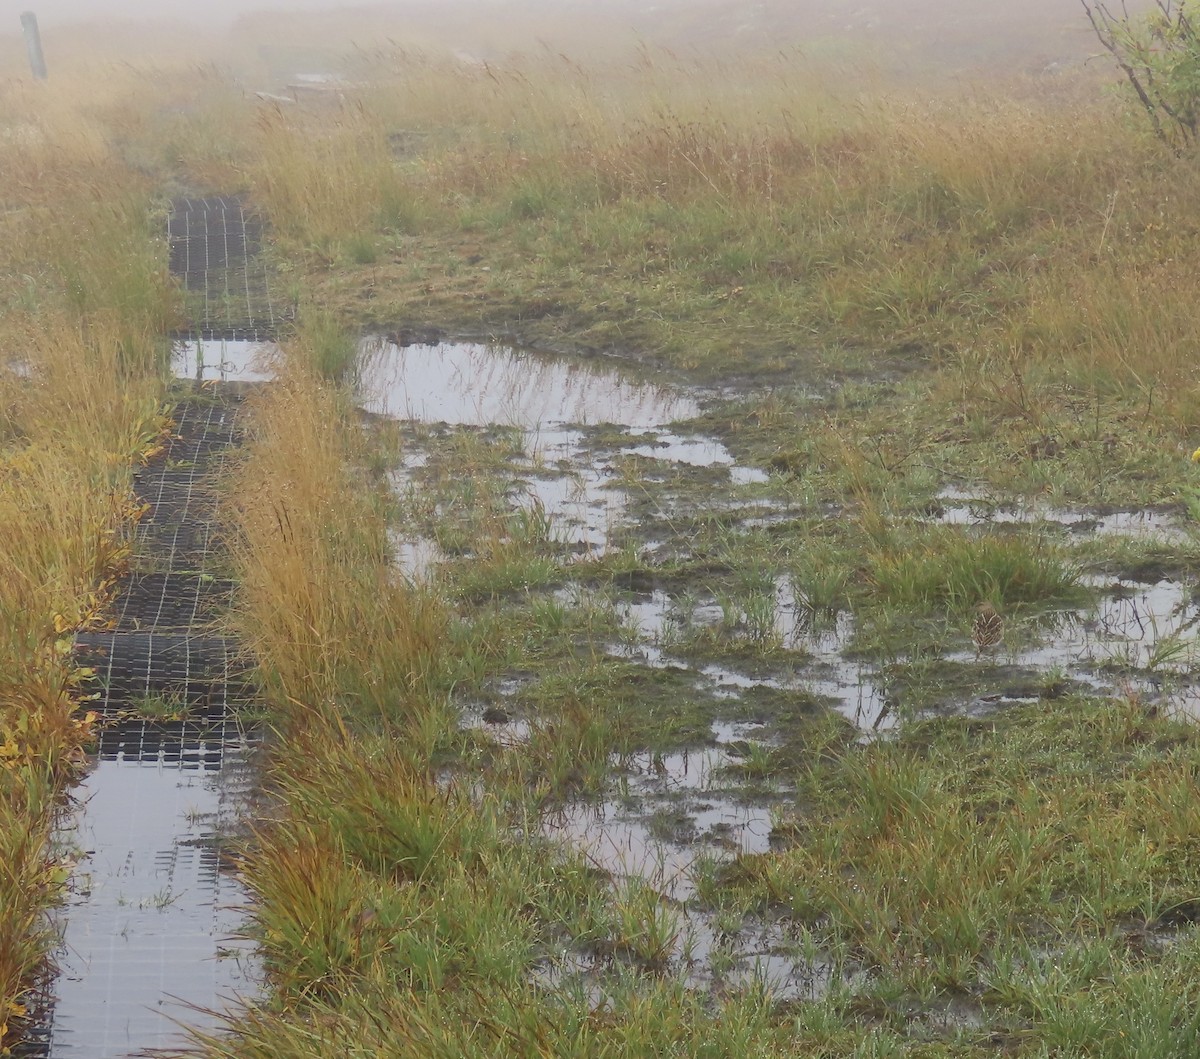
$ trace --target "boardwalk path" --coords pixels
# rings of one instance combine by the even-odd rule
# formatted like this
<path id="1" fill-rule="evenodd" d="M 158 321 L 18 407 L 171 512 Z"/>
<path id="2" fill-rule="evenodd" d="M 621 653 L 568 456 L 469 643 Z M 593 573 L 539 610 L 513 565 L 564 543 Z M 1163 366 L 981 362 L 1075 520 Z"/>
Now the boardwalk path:
<path id="1" fill-rule="evenodd" d="M 233 875 L 222 868 L 222 845 L 252 789 L 256 735 L 238 719 L 249 695 L 235 644 L 220 632 L 219 620 L 230 604 L 229 560 L 216 520 L 216 486 L 239 440 L 243 387 L 181 384 L 170 443 L 135 476 L 135 492 L 148 508 L 136 531 L 131 568 L 116 600 L 114 629 L 76 635 L 77 654 L 97 671 L 98 709 L 107 722 L 101 735 L 95 766 L 77 791 L 80 806 L 64 835 L 79 848 L 43 1053 L 55 1058 L 109 1059 L 181 1043 L 180 1032 L 170 1019 L 205 1024 L 188 1006 L 208 1010 L 255 988 L 250 947 L 233 941 L 247 895 Z M 185 285 L 194 328 L 184 339 L 203 342 L 269 337 L 276 324 L 264 269 L 255 257 L 260 227 L 236 199 L 177 201 L 170 218 L 171 267 Z"/>

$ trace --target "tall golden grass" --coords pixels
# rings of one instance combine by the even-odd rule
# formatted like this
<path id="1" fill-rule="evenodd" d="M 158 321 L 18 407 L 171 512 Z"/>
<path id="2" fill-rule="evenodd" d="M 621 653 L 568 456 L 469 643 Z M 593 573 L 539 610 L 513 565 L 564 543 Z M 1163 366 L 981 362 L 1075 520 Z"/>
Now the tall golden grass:
<path id="1" fill-rule="evenodd" d="M 365 476 L 355 457 L 363 451 L 364 439 L 345 414 L 340 397 L 302 366 L 306 357 L 303 337 L 291 347 L 295 363 L 288 376 L 251 401 L 252 435 L 247 454 L 229 483 L 233 517 L 239 532 L 235 546 L 242 589 L 242 631 L 249 646 L 256 650 L 273 699 L 298 705 L 297 721 L 323 716 L 336 720 L 341 709 L 382 721 L 403 722 L 409 706 L 420 699 L 444 638 L 445 615 L 437 597 L 410 587 L 395 569 L 380 495 Z"/>
<path id="2" fill-rule="evenodd" d="M 792 54 L 753 62 L 689 61 L 642 51 L 629 63 L 586 66 L 555 56 L 478 66 L 396 52 L 360 58 L 359 81 L 336 102 L 261 111 L 247 181 L 291 246 L 319 249 L 318 269 L 355 260 L 355 242 L 382 230 L 395 236 L 383 279 L 422 270 L 407 254 L 439 248 L 452 257 L 466 238 L 504 262 L 504 286 L 491 277 L 456 281 L 468 306 L 484 283 L 495 310 L 510 319 L 551 295 L 567 330 L 618 333 L 649 353 L 719 370 L 737 343 L 785 353 L 800 335 L 866 344 L 912 344 L 966 358 L 981 369 L 998 358 L 1049 380 L 1137 392 L 1150 385 L 1171 396 L 1163 412 L 1181 418 L 1194 406 L 1197 380 L 1191 353 L 1199 337 L 1188 292 L 1200 258 L 1194 223 L 1200 188 L 1194 165 L 1168 156 L 1094 72 L 989 85 L 855 90 L 849 72 L 815 68 Z M 390 301 L 372 257 L 373 313 L 406 313 L 399 295 Z"/>
<path id="3" fill-rule="evenodd" d="M 77 772 L 90 729 L 70 653 L 71 630 L 102 618 L 113 579 L 124 563 L 128 528 L 137 514 L 129 491 L 132 461 L 152 447 L 162 427 L 163 335 L 176 310 L 159 233 L 160 211 L 146 176 L 127 166 L 107 137 L 113 131 L 86 114 L 87 96 L 72 95 L 69 87 L 36 95 L 10 85 L 0 96 L 0 170 L 6 173 L 0 201 L 0 565 L 0 774 L 0 1018 L 0 1050 L 11 1043 L 51 944 L 46 910 L 58 900 L 64 875 L 47 844 L 63 788 Z"/>

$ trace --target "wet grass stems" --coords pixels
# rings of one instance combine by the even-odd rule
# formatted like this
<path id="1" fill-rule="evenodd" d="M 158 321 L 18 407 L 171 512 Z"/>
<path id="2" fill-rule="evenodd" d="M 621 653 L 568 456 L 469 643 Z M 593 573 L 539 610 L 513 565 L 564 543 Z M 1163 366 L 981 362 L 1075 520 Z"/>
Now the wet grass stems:
<path id="1" fill-rule="evenodd" d="M 254 410 L 256 440 L 229 486 L 244 551 L 239 557 L 247 642 L 260 652 L 263 671 L 275 696 L 308 704 L 339 703 L 339 707 L 386 719 L 403 712 L 405 702 L 419 694 L 432 672 L 446 617 L 440 599 L 405 582 L 393 569 L 384 502 L 351 456 L 363 443 L 361 432 L 347 419 L 342 397 L 298 365 L 288 380 L 262 395 Z"/>
<path id="2" fill-rule="evenodd" d="M 1095 422 L 1089 410 L 1072 425 L 1060 395 L 1143 406 L 1172 452 L 1196 388 L 1185 356 L 1191 323 L 1172 303 L 1191 250 L 1186 220 L 1197 187 L 1189 172 L 1142 138 L 1087 78 L 1062 80 L 1036 99 L 1018 86 L 986 100 L 926 94 L 921 100 L 841 98 L 811 65 L 780 57 L 726 67 L 715 61 L 646 54 L 616 82 L 607 69 L 547 57 L 463 70 L 407 56 L 402 74 L 384 62 L 338 105 L 260 110 L 250 182 L 290 246 L 311 254 L 310 276 L 327 302 L 345 310 L 370 286 L 368 312 L 381 321 L 520 327 L 528 336 L 645 351 L 696 372 L 786 376 L 800 363 L 844 370 L 929 368 L 935 380 L 922 430 L 965 406 L 965 429 L 989 416 L 1004 423 L 1000 444 L 1027 432 L 1026 446 L 1048 436 L 1066 449 Z M 421 150 L 395 161 L 388 140 L 398 122 L 422 138 Z M 1127 429 L 1116 431 L 1117 448 L 1133 455 L 1138 439 Z M 713 93 L 731 77 L 741 91 Z M 1093 439 L 1109 449 L 1107 427 Z"/>
<path id="3" fill-rule="evenodd" d="M 1190 726 L 1149 716 L 1140 702 L 1071 700 L 1017 708 L 986 722 L 958 718 L 910 726 L 899 736 L 817 762 L 799 793 L 785 852 L 743 859 L 730 880 L 746 899 L 776 906 L 849 947 L 872 965 L 963 991 L 979 990 L 995 953 L 1014 953 L 1028 945 L 1069 948 L 1079 939 L 1105 937 L 1132 924 L 1144 928 L 1177 923 L 1180 908 L 1191 908 L 1195 884 L 1187 837 L 1197 824 L 1184 790 L 1196 747 Z"/>

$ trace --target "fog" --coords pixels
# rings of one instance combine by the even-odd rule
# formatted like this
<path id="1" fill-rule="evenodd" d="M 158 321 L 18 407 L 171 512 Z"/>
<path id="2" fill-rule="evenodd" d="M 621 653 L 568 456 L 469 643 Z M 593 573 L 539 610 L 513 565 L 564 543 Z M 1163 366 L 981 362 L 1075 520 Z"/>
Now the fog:
<path id="1" fill-rule="evenodd" d="M 337 7 L 328 0 L 255 0 L 251 4 L 240 0 L 212 0 L 206 3 L 193 0 L 53 0 L 0 0 L 0 25 L 7 31 L 19 23 L 20 13 L 31 10 L 37 15 L 41 26 L 48 27 L 99 19 L 149 19 L 153 21 L 183 21 L 200 26 L 229 25 L 239 16 L 250 12 L 271 10 L 312 11 Z"/>
<path id="2" fill-rule="evenodd" d="M 843 58 L 865 47 L 876 64 L 899 69 L 940 70 L 998 69 L 1028 74 L 1083 62 L 1098 49 L 1079 0 L 658 0 L 401 0 L 347 5 L 315 0 L 0 0 L 0 42 L 6 55 L 16 56 L 22 10 L 33 10 L 39 19 L 52 72 L 56 54 L 67 57 L 73 48 L 96 49 L 115 58 L 154 57 L 159 48 L 194 49 L 197 59 L 220 58 L 223 49 L 303 44 L 329 54 L 386 39 L 405 45 L 493 59 L 546 46 L 577 57 L 623 52 L 640 43 L 692 53 L 756 52 L 801 49 L 819 57 Z"/>

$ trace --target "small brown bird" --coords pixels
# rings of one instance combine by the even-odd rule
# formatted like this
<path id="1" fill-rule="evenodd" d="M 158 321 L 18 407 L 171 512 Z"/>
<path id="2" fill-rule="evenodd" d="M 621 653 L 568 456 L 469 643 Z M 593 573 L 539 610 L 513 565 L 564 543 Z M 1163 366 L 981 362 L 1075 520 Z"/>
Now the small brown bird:
<path id="1" fill-rule="evenodd" d="M 972 638 L 977 648 L 981 652 L 996 646 L 1000 643 L 1003 637 L 1004 625 L 1003 619 L 990 602 L 985 601 L 976 606 L 974 619 L 972 623 Z"/>

